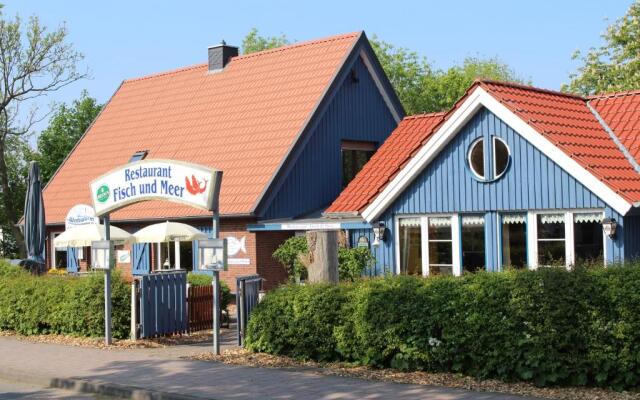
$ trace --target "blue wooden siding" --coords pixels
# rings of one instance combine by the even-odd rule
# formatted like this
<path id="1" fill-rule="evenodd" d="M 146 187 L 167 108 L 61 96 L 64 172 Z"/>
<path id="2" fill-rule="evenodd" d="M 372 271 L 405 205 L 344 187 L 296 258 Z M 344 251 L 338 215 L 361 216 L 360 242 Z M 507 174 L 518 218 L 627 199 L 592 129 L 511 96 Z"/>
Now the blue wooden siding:
<path id="1" fill-rule="evenodd" d="M 307 214 L 329 205 L 338 195 L 342 188 L 341 140 L 373 141 L 380 145 L 390 134 L 397 124 L 362 60 L 359 56 L 353 60 L 353 64 L 344 71 L 355 70 L 359 82 L 353 82 L 349 73 L 345 74 L 334 96 L 315 127 L 309 132 L 310 136 L 298 158 L 281 185 L 273 186 L 281 188 L 274 195 L 264 211 L 260 213 L 260 219 L 288 218 Z"/>
<path id="2" fill-rule="evenodd" d="M 636 260 L 640 258 L 640 215 L 634 215 L 624 217 L 624 245 L 626 260 Z M 616 218 L 617 222 L 623 219 Z"/>
<path id="3" fill-rule="evenodd" d="M 625 220 L 597 196 L 563 170 L 552 160 L 538 150 L 497 117 L 485 109 L 481 109 L 385 212 L 381 218 L 389 228 L 388 237 L 379 250 L 377 272 L 381 273 L 395 264 L 394 251 L 394 216 L 405 214 L 450 213 L 486 213 L 485 233 L 487 254 L 490 269 L 498 268 L 499 263 L 497 225 L 497 213 L 504 211 L 518 211 L 556 209 L 581 209 L 596 208 L 605 210 L 605 215 L 615 218 L 619 223 L 617 239 L 606 242 L 606 256 L 610 262 L 624 259 Z M 494 182 L 481 182 L 472 175 L 467 163 L 467 152 L 470 144 L 479 137 L 485 138 L 485 142 L 490 141 L 492 135 L 502 138 L 511 150 L 511 162 L 504 176 Z M 633 224 L 635 231 L 640 233 L 640 222 L 636 219 Z M 640 250 L 636 238 L 635 254 Z M 626 242 L 634 240 L 629 237 Z"/>

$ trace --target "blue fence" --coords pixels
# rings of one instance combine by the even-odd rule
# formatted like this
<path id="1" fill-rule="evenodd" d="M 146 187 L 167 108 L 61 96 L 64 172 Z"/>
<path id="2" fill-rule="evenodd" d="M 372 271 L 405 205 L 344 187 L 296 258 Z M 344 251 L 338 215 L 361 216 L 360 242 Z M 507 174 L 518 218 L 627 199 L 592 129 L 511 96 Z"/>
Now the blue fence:
<path id="1" fill-rule="evenodd" d="M 259 301 L 259 294 L 262 288 L 263 279 L 258 275 L 251 275 L 236 278 L 237 333 L 238 345 L 242 346 L 244 342 L 244 338 L 246 333 L 246 329 L 251 313 Z"/>
<path id="2" fill-rule="evenodd" d="M 177 272 L 164 272 L 141 276 L 139 280 L 139 297 L 140 303 L 138 319 L 139 325 L 139 337 L 143 338 L 187 332 L 188 328 L 186 272 L 179 271 Z"/>

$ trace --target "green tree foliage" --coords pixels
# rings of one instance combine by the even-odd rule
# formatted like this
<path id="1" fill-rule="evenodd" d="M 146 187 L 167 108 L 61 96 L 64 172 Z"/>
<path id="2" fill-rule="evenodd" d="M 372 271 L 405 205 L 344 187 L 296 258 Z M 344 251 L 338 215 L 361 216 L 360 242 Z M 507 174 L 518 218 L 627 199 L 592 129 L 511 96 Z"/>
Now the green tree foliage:
<path id="1" fill-rule="evenodd" d="M 506 381 L 525 381 L 541 386 L 563 385 L 612 387 L 617 390 L 637 388 L 640 381 L 640 312 L 640 265 L 590 268 L 543 268 L 536 270 L 515 270 L 498 273 L 481 272 L 460 277 L 440 276 L 426 278 L 401 276 L 360 280 L 336 285 L 289 285 L 269 292 L 255 310 L 249 323 L 246 344 L 252 350 L 322 361 L 344 361 L 376 367 L 464 374 L 479 379 L 500 379 Z"/>
<path id="2" fill-rule="evenodd" d="M 63 104 L 56 109 L 51 119 L 47 128 L 43 130 L 38 139 L 38 150 L 39 154 L 37 158 L 40 164 L 43 183 L 48 182 L 63 161 L 102 109 L 102 105 L 98 104 L 95 98 L 89 97 L 87 92 L 83 91 L 80 98 L 75 100 L 71 105 Z"/>
<path id="3" fill-rule="evenodd" d="M 352 282 L 359 278 L 361 278 L 367 268 L 371 268 L 375 264 L 375 259 L 369 249 L 365 247 L 356 247 L 354 248 L 339 248 L 338 253 L 338 259 L 339 263 L 338 267 L 339 271 L 339 279 L 342 281 L 348 281 Z"/>
<path id="4" fill-rule="evenodd" d="M 610 25 L 602 36 L 605 43 L 599 47 L 591 49 L 584 54 L 578 50 L 572 58 L 581 60 L 582 64 L 578 69 L 577 73 L 571 75 L 571 83 L 563 86 L 563 90 L 585 95 L 616 91 L 633 90 L 640 88 L 640 0 L 636 0 L 630 7 L 625 15 Z"/>
<path id="5" fill-rule="evenodd" d="M 307 242 L 305 236 L 295 236 L 288 239 L 276 249 L 272 256 L 277 261 L 287 269 L 287 273 L 291 281 L 299 281 L 307 278 L 307 270 L 300 260 L 299 256 L 308 252 Z"/>
<path id="6" fill-rule="evenodd" d="M 257 28 L 253 28 L 245 37 L 242 42 L 242 48 L 243 54 L 247 54 L 280 47 L 290 43 L 289 39 L 283 34 L 279 36 L 274 36 L 270 37 L 266 36 L 261 36 Z"/>
<path id="7" fill-rule="evenodd" d="M 67 41 L 67 31 L 64 25 L 52 31 L 41 25 L 39 19 L 33 15 L 25 25 L 19 17 L 7 19 L 0 8 L 0 188 L 4 194 L 12 192 L 27 176 L 19 176 L 16 181 L 11 175 L 20 169 L 12 171 L 10 167 L 12 159 L 17 160 L 23 157 L 19 150 L 23 146 L 16 143 L 23 142 L 30 133 L 33 126 L 40 119 L 37 108 L 32 106 L 38 99 L 85 77 L 86 73 L 77 70 L 77 65 L 83 57 Z M 22 233 L 16 225 L 22 214 L 23 200 L 11 195 L 5 195 L 1 197 L 3 210 L 1 224 L 10 230 L 2 234 L 12 235 L 22 258 L 25 253 Z M 31 109 L 24 109 L 28 104 L 32 105 Z"/>
<path id="8" fill-rule="evenodd" d="M 461 65 L 456 65 L 445 70 L 435 69 L 427 59 L 408 49 L 392 45 L 373 36 L 371 43 L 374 50 L 402 103 L 408 115 L 419 113 L 443 111 L 448 110 L 465 92 L 475 79 L 489 79 L 505 81 L 524 82 L 510 67 L 497 58 L 487 58 L 469 57 L 465 59 Z"/>

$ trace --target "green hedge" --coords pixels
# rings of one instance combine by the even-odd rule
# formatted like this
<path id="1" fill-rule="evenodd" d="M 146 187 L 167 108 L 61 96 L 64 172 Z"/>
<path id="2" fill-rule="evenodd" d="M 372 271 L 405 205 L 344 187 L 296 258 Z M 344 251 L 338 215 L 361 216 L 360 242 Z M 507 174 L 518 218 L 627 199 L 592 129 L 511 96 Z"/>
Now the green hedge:
<path id="1" fill-rule="evenodd" d="M 104 279 L 101 273 L 81 277 L 63 276 L 36 276 L 23 272 L 20 268 L 11 266 L 0 260 L 0 330 L 12 330 L 25 335 L 50 334 L 65 334 L 77 336 L 90 336 L 99 337 L 104 335 Z M 112 309 L 113 337 L 118 338 L 125 338 L 129 336 L 130 326 L 130 286 L 115 272 L 112 281 Z"/>
<path id="2" fill-rule="evenodd" d="M 415 278 L 411 277 L 375 278 L 337 286 L 325 285 L 286 286 L 269 293 L 253 313 L 249 324 L 246 343 L 251 350 L 318 360 L 343 360 L 378 367 L 463 373 L 480 379 L 497 378 L 506 381 L 529 381 L 541 386 L 556 385 L 592 385 L 619 389 L 638 388 L 640 380 L 640 268 L 629 266 L 569 271 L 558 268 L 543 268 L 536 271 L 511 271 L 500 273 L 476 273 L 457 278 L 451 277 Z"/>

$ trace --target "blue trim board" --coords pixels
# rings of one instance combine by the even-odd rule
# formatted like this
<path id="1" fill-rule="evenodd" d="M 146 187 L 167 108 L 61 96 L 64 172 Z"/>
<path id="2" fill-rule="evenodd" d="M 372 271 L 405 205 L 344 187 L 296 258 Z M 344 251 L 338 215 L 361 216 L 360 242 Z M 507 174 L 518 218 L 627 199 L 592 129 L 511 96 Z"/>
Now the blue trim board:
<path id="1" fill-rule="evenodd" d="M 247 224 L 247 230 L 251 232 L 268 231 L 282 231 L 282 225 L 287 223 L 259 223 L 255 224 Z M 364 222 L 359 223 L 357 222 L 341 222 L 338 220 L 334 221 L 322 221 L 316 223 L 336 223 L 340 222 L 340 229 L 347 230 L 368 229 L 372 228 L 371 224 Z M 288 223 L 294 224 L 297 221 L 292 221 Z M 288 230 L 293 231 L 295 230 L 289 229 L 285 229 Z M 303 228 L 298 230 L 304 230 Z"/>

